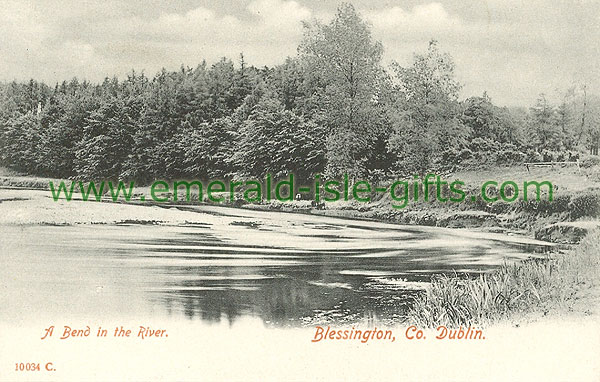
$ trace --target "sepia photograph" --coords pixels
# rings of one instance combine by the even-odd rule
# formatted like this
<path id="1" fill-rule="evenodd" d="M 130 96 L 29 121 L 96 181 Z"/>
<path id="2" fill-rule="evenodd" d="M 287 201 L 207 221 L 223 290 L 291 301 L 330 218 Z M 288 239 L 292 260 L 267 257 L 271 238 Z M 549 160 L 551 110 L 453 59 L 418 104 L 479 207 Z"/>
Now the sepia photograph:
<path id="1" fill-rule="evenodd" d="M 0 0 L 0 381 L 600 381 L 600 0 L 461 0 L 174 0 Z"/>

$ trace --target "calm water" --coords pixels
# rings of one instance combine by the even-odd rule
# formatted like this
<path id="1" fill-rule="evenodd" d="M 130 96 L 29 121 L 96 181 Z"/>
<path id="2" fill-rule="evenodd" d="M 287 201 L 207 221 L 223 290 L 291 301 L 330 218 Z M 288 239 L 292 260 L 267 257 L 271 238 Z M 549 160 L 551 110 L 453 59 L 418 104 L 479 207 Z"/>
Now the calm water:
<path id="1" fill-rule="evenodd" d="M 269 325 L 310 325 L 318 323 L 372 320 L 390 323 L 400 320 L 412 296 L 420 291 L 433 274 L 445 272 L 486 272 L 507 261 L 522 259 L 543 248 L 543 243 L 520 238 L 439 228 L 399 226 L 305 215 L 212 208 L 205 211 L 207 223 L 176 226 L 148 225 L 0 226 L 1 320 L 13 320 L 34 315 L 92 317 L 171 317 L 212 322 L 233 322 L 242 317 L 260 318 Z"/>

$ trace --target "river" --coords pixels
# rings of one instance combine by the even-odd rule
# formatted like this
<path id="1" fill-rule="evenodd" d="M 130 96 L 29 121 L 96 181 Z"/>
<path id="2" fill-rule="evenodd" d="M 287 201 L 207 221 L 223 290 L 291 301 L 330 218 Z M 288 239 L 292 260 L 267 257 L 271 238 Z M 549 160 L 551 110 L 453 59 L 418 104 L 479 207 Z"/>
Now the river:
<path id="1" fill-rule="evenodd" d="M 169 317 L 215 323 L 232 323 L 244 317 L 258 319 L 268 326 L 303 326 L 327 323 L 380 322 L 391 324 L 400 322 L 413 297 L 426 286 L 432 275 L 442 273 L 478 273 L 493 270 L 505 262 L 518 261 L 543 250 L 547 244 L 526 238 L 458 229 L 398 225 L 301 214 L 253 211 L 220 207 L 197 207 L 199 219 L 194 223 L 173 225 L 155 224 L 80 224 L 60 226 L 46 225 L 0 225 L 0 275 L 3 282 L 0 298 L 0 319 L 13 322 L 20 317 L 42 315 L 46 317 L 141 317 L 150 319 Z"/>

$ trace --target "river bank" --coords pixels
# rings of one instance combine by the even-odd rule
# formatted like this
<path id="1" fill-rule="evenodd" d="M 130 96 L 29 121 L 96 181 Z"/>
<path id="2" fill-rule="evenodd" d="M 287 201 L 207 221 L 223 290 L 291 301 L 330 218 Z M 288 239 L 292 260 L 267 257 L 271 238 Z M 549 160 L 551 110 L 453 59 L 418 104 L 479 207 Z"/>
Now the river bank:
<path id="1" fill-rule="evenodd" d="M 373 194 L 373 201 L 368 203 L 354 201 L 325 203 L 324 209 L 313 209 L 309 201 L 289 203 L 274 202 L 262 204 L 247 204 L 244 208 L 286 211 L 304 211 L 309 213 L 348 218 L 368 219 L 401 224 L 477 229 L 493 232 L 528 235 L 540 240 L 564 244 L 576 244 L 589 232 L 600 225 L 600 167 L 593 167 L 576 170 L 572 168 L 542 168 L 534 167 L 526 170 L 524 165 L 486 170 L 457 172 L 443 178 L 448 179 L 459 179 L 465 182 L 466 195 L 478 195 L 482 184 L 492 179 L 500 184 L 505 181 L 512 181 L 520 185 L 527 181 L 550 181 L 553 186 L 553 201 L 548 201 L 548 192 L 542 192 L 540 200 L 523 200 L 522 194 L 513 202 L 487 202 L 478 196 L 472 201 L 469 197 L 462 203 L 442 202 L 437 201 L 434 196 L 427 202 L 420 200 L 416 202 L 410 202 L 402 209 L 392 208 L 395 203 L 389 194 Z"/>
<path id="2" fill-rule="evenodd" d="M 589 233 L 578 246 L 565 253 L 556 254 L 547 259 L 532 259 L 514 264 L 505 264 L 498 270 L 475 278 L 453 277 L 442 276 L 433 278 L 427 293 L 416 299 L 408 314 L 408 321 L 424 327 L 436 327 L 440 325 L 454 327 L 474 325 L 487 326 L 501 322 L 519 323 L 538 320 L 546 317 L 583 316 L 597 316 L 600 312 L 600 230 L 596 229 Z"/>
<path id="3" fill-rule="evenodd" d="M 515 166 L 485 170 L 459 172 L 443 177 L 447 179 L 459 179 L 464 182 L 467 195 L 478 195 L 482 183 L 493 179 L 499 183 L 509 180 L 519 184 L 532 180 L 553 182 L 553 200 L 549 202 L 547 192 L 542 192 L 540 200 L 523 200 L 522 196 L 512 203 L 499 201 L 491 203 L 483 200 L 479 197 L 469 198 L 460 203 L 443 203 L 436 200 L 409 202 L 404 209 L 393 208 L 394 202 L 388 193 L 372 194 L 372 201 L 367 203 L 352 200 L 323 203 L 321 208 L 315 208 L 310 200 L 283 202 L 276 201 L 256 203 L 247 203 L 240 197 L 233 203 L 226 202 L 217 204 L 253 210 L 259 210 L 303 213 L 335 217 L 379 221 L 399 224 L 476 229 L 490 232 L 527 235 L 541 240 L 564 244 L 576 244 L 589 232 L 600 225 L 600 166 L 576 169 L 570 167 L 547 168 Z M 179 202 L 159 203 L 150 201 L 150 188 L 146 186 L 136 187 L 133 200 L 125 204 L 142 204 L 162 207 L 204 205 L 215 204 L 206 201 L 206 195 L 199 198 L 196 190 L 192 190 L 190 201 L 185 202 L 185 192 L 180 190 Z M 48 183 L 51 179 L 19 175 L 0 169 L 0 187 L 27 190 L 47 190 L 49 195 Z M 146 196 L 145 201 L 141 201 L 142 195 Z M 79 191 L 75 189 L 75 199 Z M 61 180 L 54 179 L 55 184 Z"/>

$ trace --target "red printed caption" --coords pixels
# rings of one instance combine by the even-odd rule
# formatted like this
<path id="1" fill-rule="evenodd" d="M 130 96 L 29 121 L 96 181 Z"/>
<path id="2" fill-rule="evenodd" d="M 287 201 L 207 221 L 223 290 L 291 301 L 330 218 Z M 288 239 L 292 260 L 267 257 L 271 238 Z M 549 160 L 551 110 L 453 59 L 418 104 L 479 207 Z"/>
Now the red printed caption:
<path id="1" fill-rule="evenodd" d="M 139 338 L 143 340 L 149 338 L 168 338 L 167 329 L 156 329 L 149 326 L 140 326 L 136 329 L 131 329 L 121 326 L 117 326 L 114 330 L 110 330 L 99 327 L 93 333 L 89 326 L 82 328 L 74 328 L 65 325 L 63 329 L 61 330 L 59 339 L 64 340 L 70 338 L 79 338 L 90 337 L 91 334 L 94 333 L 93 337 Z M 55 326 L 51 326 L 44 330 L 44 335 L 40 338 L 43 340 L 53 336 L 55 331 Z"/>

